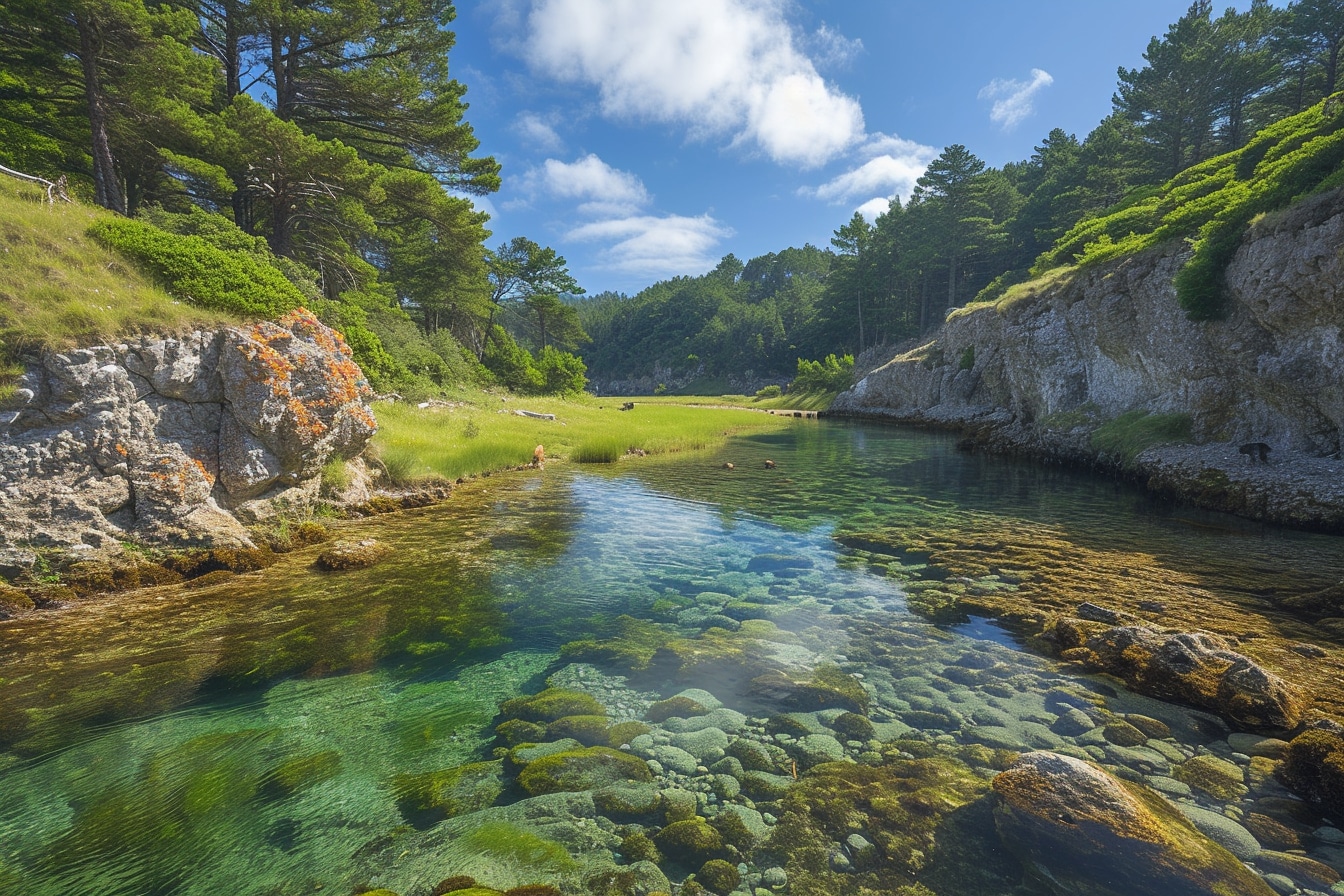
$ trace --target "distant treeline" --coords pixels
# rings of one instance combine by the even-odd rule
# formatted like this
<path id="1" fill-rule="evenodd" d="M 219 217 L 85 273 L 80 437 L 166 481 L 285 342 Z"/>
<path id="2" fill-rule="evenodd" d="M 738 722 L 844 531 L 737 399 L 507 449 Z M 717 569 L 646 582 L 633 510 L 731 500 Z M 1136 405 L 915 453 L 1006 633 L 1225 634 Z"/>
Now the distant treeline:
<path id="1" fill-rule="evenodd" d="M 649 372 L 654 361 L 675 370 L 700 368 L 708 375 L 748 369 L 788 376 L 799 358 L 819 358 L 913 338 L 939 325 L 948 310 L 975 300 L 994 300 L 1015 285 L 1056 266 L 1104 259 L 1178 236 L 1196 240 L 1197 258 L 1183 275 L 1182 302 L 1195 317 L 1217 315 L 1220 267 L 1253 215 L 1286 204 L 1306 192 L 1337 185 L 1339 111 L 1319 104 L 1338 89 L 1344 43 L 1344 1 L 1302 0 L 1279 9 L 1257 0 L 1243 13 L 1231 8 L 1215 18 L 1212 3 L 1201 0 L 1146 49 L 1142 68 L 1119 70 L 1112 113 L 1082 140 L 1057 128 L 1050 131 L 1029 159 L 992 169 L 961 144 L 951 145 L 927 168 L 907 202 L 896 201 L 871 224 L 857 213 L 837 230 L 828 249 L 789 249 L 742 263 L 730 256 L 706 276 L 658 282 L 630 298 L 604 294 L 579 304 L 580 319 L 594 341 L 583 353 L 591 368 L 607 377 Z"/>

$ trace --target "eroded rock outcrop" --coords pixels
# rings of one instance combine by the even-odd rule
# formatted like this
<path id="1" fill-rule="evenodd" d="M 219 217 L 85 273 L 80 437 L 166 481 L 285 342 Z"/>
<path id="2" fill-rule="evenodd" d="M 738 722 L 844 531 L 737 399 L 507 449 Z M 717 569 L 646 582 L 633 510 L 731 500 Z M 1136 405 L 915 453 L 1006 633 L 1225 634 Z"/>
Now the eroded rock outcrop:
<path id="1" fill-rule="evenodd" d="M 1309 705 L 1307 697 L 1249 658 L 1233 650 L 1227 640 L 1209 633 L 1162 632 L 1139 625 L 1100 626 L 1073 619 L 1060 619 L 1054 624 L 1053 635 L 1064 656 L 1117 676 L 1138 692 L 1207 709 L 1242 727 L 1261 730 L 1294 728 Z"/>
<path id="2" fill-rule="evenodd" d="M 1265 218 L 1251 228 L 1226 271 L 1227 315 L 1218 321 L 1191 322 L 1178 304 L 1173 281 L 1189 250 L 1174 243 L 1111 264 L 1055 273 L 1019 288 L 1005 301 L 955 311 L 930 341 L 891 360 L 837 399 L 833 411 L 967 428 L 990 447 L 1079 462 L 1108 461 L 1090 438 L 1098 428 L 1129 412 L 1188 415 L 1190 443 L 1143 451 L 1131 464 L 1152 486 L 1212 507 L 1277 522 L 1344 530 L 1344 462 L 1340 458 L 1344 403 L 1344 191 L 1334 191 Z M 1240 445 L 1261 442 L 1270 445 L 1269 464 L 1237 451 Z"/>
<path id="3" fill-rule="evenodd" d="M 62 547 L 78 553 L 110 548 L 123 539 L 170 544 L 248 545 L 245 523 L 265 517 L 279 507 L 300 507 L 315 498 L 321 468 L 330 459 L 358 456 L 377 427 L 367 403 L 372 394 L 344 339 L 301 308 L 279 320 L 172 336 L 146 336 L 123 343 L 45 354 L 24 375 L 15 399 L 0 419 L 0 552 L 8 568 L 22 567 L 34 547 Z"/>
<path id="4" fill-rule="evenodd" d="M 1048 752 L 1028 752 L 992 781 L 1000 802 L 995 810 L 995 823 L 1005 842 L 1018 854 L 1028 872 L 1060 896 L 1202 896 L 1213 893 L 1235 893 L 1244 896 L 1268 896 L 1275 891 L 1224 848 L 1203 835 L 1160 796 L 1142 786 L 1120 781 L 1083 760 Z"/>

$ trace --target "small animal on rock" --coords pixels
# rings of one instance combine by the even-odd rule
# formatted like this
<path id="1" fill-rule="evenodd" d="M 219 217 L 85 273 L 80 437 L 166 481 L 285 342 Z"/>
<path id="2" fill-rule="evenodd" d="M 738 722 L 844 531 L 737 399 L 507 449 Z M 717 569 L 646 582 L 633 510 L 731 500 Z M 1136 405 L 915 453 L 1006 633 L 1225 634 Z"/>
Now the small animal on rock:
<path id="1" fill-rule="evenodd" d="M 1269 444 L 1262 442 L 1254 442 L 1241 445 L 1238 449 L 1239 454 L 1246 455 L 1252 463 L 1268 463 L 1268 455 L 1271 449 Z"/>
<path id="2" fill-rule="evenodd" d="M 544 447 L 542 444 L 538 444 L 534 450 L 533 461 L 532 466 L 543 469 L 545 460 Z"/>
<path id="3" fill-rule="evenodd" d="M 764 461 L 764 466 L 768 469 L 772 469 L 776 468 L 776 461 L 768 459 Z"/>

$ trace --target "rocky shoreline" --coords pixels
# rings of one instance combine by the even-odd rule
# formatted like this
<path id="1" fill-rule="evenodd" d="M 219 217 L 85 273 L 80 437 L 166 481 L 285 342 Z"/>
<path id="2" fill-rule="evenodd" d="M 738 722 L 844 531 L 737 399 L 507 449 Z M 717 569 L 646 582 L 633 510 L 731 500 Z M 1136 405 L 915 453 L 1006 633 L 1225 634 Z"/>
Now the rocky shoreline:
<path id="1" fill-rule="evenodd" d="M 1344 418 L 1344 302 L 1339 301 L 1344 280 L 1344 192 L 1336 189 L 1255 222 L 1224 273 L 1226 308 L 1218 320 L 1191 321 L 1176 301 L 1174 279 L 1190 250 L 1174 243 L 1113 262 L 1084 268 L 1064 269 L 1015 288 L 997 301 L 955 309 L 929 341 L 896 355 L 836 399 L 831 414 L 957 429 L 974 445 L 1046 461 L 1075 464 L 1127 476 L 1158 492 L 1201 507 L 1314 531 L 1344 532 L 1344 459 L 1340 459 Z"/>

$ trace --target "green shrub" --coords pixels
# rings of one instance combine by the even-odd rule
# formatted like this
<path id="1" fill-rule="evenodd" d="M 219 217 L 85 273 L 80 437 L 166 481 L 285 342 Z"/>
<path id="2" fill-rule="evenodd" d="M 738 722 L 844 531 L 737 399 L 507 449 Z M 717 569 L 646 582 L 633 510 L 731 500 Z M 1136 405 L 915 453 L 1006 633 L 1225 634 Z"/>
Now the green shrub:
<path id="1" fill-rule="evenodd" d="M 762 388 L 755 393 L 755 399 L 760 400 L 780 397 L 784 393 L 779 385 L 772 384 Z"/>
<path id="2" fill-rule="evenodd" d="M 171 294 L 194 305 L 248 316 L 275 317 L 303 303 L 305 297 L 279 270 L 247 253 L 219 249 L 202 237 L 172 234 L 139 220 L 105 218 L 94 222 L 88 233 L 103 245 L 120 253 L 151 272 Z"/>
<path id="3" fill-rule="evenodd" d="M 797 373 L 789 388 L 789 392 L 838 392 L 849 388 L 853 383 L 854 359 L 852 355 L 838 356 L 831 354 L 821 361 L 810 361 L 803 359 L 798 359 Z"/>
<path id="4" fill-rule="evenodd" d="M 968 345 L 961 354 L 959 361 L 959 369 L 964 370 L 969 370 L 974 367 L 975 359 L 975 349 L 974 345 Z"/>
<path id="5" fill-rule="evenodd" d="M 546 383 L 545 376 L 537 367 L 530 353 L 516 342 L 501 326 L 495 324 L 491 337 L 488 341 L 483 360 L 484 365 L 500 384 L 519 394 L 536 394 L 544 390 Z"/>
<path id="6" fill-rule="evenodd" d="M 543 389 L 545 394 L 560 395 L 571 395 L 581 393 L 586 385 L 586 366 L 580 358 L 569 352 L 560 351 L 548 345 L 542 351 L 536 361 L 536 366 L 543 379 Z"/>

